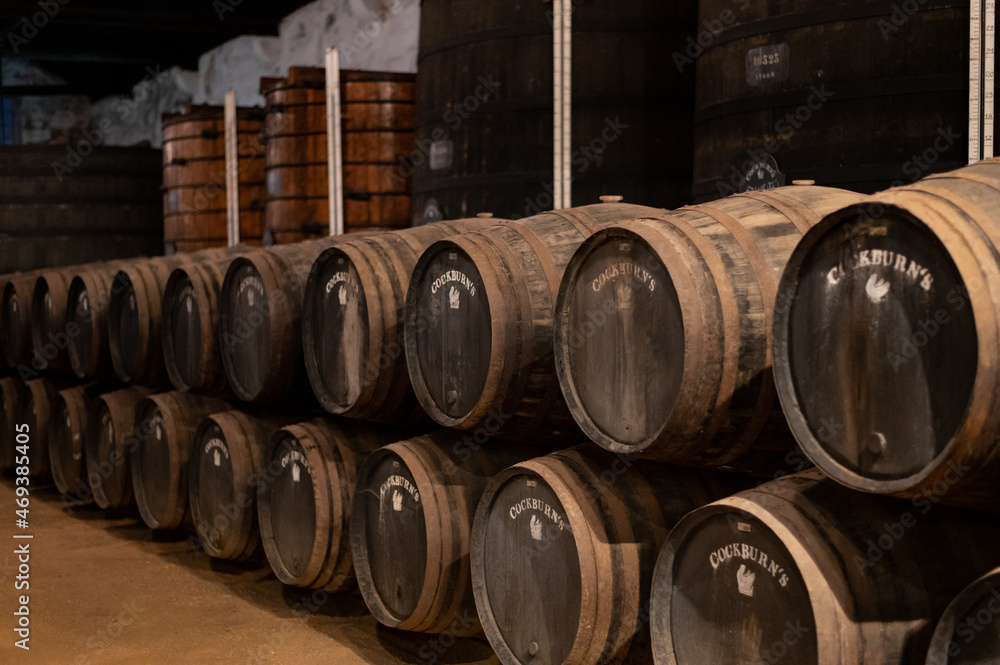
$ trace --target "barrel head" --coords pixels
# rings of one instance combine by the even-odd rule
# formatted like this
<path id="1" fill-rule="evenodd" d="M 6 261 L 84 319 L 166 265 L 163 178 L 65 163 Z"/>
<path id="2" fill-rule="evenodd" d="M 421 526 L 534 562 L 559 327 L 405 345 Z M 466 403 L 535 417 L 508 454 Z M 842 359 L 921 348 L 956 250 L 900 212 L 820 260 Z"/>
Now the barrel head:
<path id="1" fill-rule="evenodd" d="M 680 390 L 685 358 L 685 340 L 682 311 L 675 286 L 664 263 L 642 237 L 631 231 L 615 228 L 599 232 L 579 249 L 567 272 L 558 304 L 556 339 L 560 378 L 576 421 L 593 440 L 614 449 L 641 450 L 665 428 Z"/>
<path id="2" fill-rule="evenodd" d="M 422 499 L 415 480 L 405 461 L 397 454 L 387 451 L 375 453 L 378 463 L 366 475 L 366 486 L 357 488 L 352 526 L 363 531 L 353 538 L 357 555 L 355 562 L 366 602 L 375 606 L 372 611 L 383 622 L 392 617 L 398 623 L 414 614 L 424 584 L 427 562 L 428 534 Z"/>
<path id="3" fill-rule="evenodd" d="M 89 433 L 89 399 L 85 394 L 83 388 L 72 388 L 60 392 L 52 411 L 49 438 L 49 452 L 52 476 L 57 489 L 64 495 L 75 495 L 81 498 L 86 496 L 87 491 L 84 470 L 84 439 Z"/>
<path id="4" fill-rule="evenodd" d="M 148 313 L 141 314 L 134 285 L 127 272 L 121 270 L 116 274 L 110 293 L 108 307 L 108 331 L 112 362 L 119 378 L 124 381 L 130 381 L 136 369 L 142 361 L 141 354 L 143 341 L 141 337 L 140 316 Z"/>
<path id="5" fill-rule="evenodd" d="M 92 488 L 96 504 L 103 509 L 118 509 L 129 503 L 132 497 L 131 482 L 129 474 L 128 460 L 125 456 L 124 438 L 129 432 L 119 430 L 106 402 L 100 401 L 97 408 L 95 434 L 88 443 L 90 447 L 86 449 L 86 462 L 88 469 L 88 479 Z"/>
<path id="6" fill-rule="evenodd" d="M 962 592 L 948 607 L 934 634 L 928 656 L 927 665 L 981 665 L 997 662 L 1000 657 L 1000 630 L 997 630 L 996 623 L 1000 609 L 1000 569 L 996 569 L 975 582 Z"/>
<path id="7" fill-rule="evenodd" d="M 816 624 L 806 584 L 791 555 L 779 536 L 755 516 L 740 511 L 721 508 L 701 512 L 690 517 L 672 534 L 657 566 L 654 583 L 652 631 L 657 662 L 672 657 L 679 663 L 722 665 L 763 662 L 818 663 Z"/>
<path id="8" fill-rule="evenodd" d="M 969 291 L 956 264 L 935 234 L 909 213 L 892 205 L 874 221 L 863 204 L 836 213 L 810 232 L 793 255 L 782 282 L 775 322 L 775 366 L 780 395 L 794 433 L 805 450 L 826 471 L 864 490 L 863 481 L 897 481 L 920 475 L 945 451 L 963 421 L 977 373 L 978 338 Z"/>
<path id="9" fill-rule="evenodd" d="M 342 413 L 356 403 L 364 386 L 366 376 L 376 377 L 379 370 L 376 360 L 374 365 L 369 355 L 370 342 L 368 302 L 356 268 L 349 255 L 335 246 L 326 250 L 317 265 L 319 269 L 311 277 L 307 293 L 311 300 L 305 304 L 304 326 L 308 345 L 311 341 L 312 352 L 307 354 L 317 365 L 309 368 L 312 381 L 320 384 L 315 391 L 325 409 L 334 413 Z"/>
<path id="10" fill-rule="evenodd" d="M 471 412 L 481 398 L 491 366 L 491 351 L 493 336 L 490 304 L 479 268 L 467 252 L 450 241 L 441 241 L 431 246 L 420 259 L 415 269 L 407 299 L 406 345 L 411 378 L 418 397 L 429 414 L 443 425 L 451 425 Z"/>
<path id="11" fill-rule="evenodd" d="M 178 390 L 185 390 L 197 385 L 201 366 L 204 361 L 202 354 L 203 343 L 202 320 L 203 314 L 190 277 L 184 270 L 178 269 L 172 273 L 165 288 L 164 319 L 164 352 L 171 378 Z"/>
<path id="12" fill-rule="evenodd" d="M 67 326 L 74 334 L 70 335 L 68 348 L 71 366 L 75 374 L 81 378 L 85 378 L 92 374 L 92 364 L 97 360 L 97 352 L 94 325 L 94 309 L 97 304 L 93 302 L 87 287 L 80 277 L 75 277 L 71 283 L 68 301 Z"/>
<path id="13" fill-rule="evenodd" d="M 480 503 L 476 528 L 482 538 L 474 537 L 473 556 L 482 560 L 474 562 L 476 579 L 476 602 L 488 637 L 504 663 L 564 663 L 577 639 L 583 594 L 601 593 L 608 590 L 584 589 L 577 538 L 590 541 L 589 531 L 576 535 L 570 530 L 566 510 L 551 487 L 540 477 L 526 471 L 511 475 Z"/>
<path id="14" fill-rule="evenodd" d="M 270 309 L 268 292 L 258 270 L 251 261 L 244 258 L 235 260 L 226 278 L 227 291 L 224 296 L 221 311 L 223 355 L 226 359 L 227 375 L 236 394 L 243 399 L 252 400 L 263 391 L 268 374 L 268 363 L 271 340 L 268 316 Z"/>
<path id="15" fill-rule="evenodd" d="M 242 516 L 245 509 L 238 504 L 234 484 L 234 471 L 229 444 L 224 433 L 215 420 L 210 418 L 203 421 L 197 433 L 189 462 L 191 469 L 191 508 L 197 531 L 209 553 L 216 556 L 226 550 L 229 543 L 240 541 L 240 532 L 243 521 Z"/>
<path id="16" fill-rule="evenodd" d="M 26 341 L 23 339 L 25 331 L 22 324 L 24 308 L 28 307 L 29 303 L 20 301 L 16 281 L 12 280 L 6 284 L 3 293 L 3 349 L 6 362 L 9 366 L 15 367 L 22 359 L 18 357 Z"/>
<path id="17" fill-rule="evenodd" d="M 263 493 L 258 496 L 262 534 L 268 559 L 277 576 L 285 583 L 293 584 L 312 581 L 303 579 L 315 557 L 317 528 L 316 492 L 315 486 L 326 481 L 322 469 L 315 469 L 309 462 L 301 444 L 292 436 L 282 434 L 272 450 L 268 467 L 270 483 L 262 487 Z"/>
<path id="18" fill-rule="evenodd" d="M 175 454 L 171 447 L 179 444 L 169 440 L 170 431 L 166 426 L 163 412 L 155 401 L 148 399 L 142 402 L 136 416 L 136 426 L 147 434 L 131 454 L 131 463 L 134 493 L 143 519 L 150 528 L 174 528 L 168 522 L 172 520 L 176 478 L 173 469 L 177 464 L 172 458 Z"/>

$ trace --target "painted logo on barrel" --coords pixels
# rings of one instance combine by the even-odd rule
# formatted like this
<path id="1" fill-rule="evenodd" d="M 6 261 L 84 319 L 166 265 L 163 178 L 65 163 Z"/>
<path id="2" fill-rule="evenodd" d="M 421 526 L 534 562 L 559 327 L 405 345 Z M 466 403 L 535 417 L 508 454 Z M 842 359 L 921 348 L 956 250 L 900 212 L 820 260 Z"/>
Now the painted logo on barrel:
<path id="1" fill-rule="evenodd" d="M 330 294 L 333 289 L 340 285 L 342 285 L 338 291 L 338 303 L 342 306 L 347 304 L 350 295 L 356 296 L 359 288 L 357 281 L 353 279 L 348 271 L 341 271 L 335 273 L 327 283 L 326 288 L 326 293 Z"/>
<path id="2" fill-rule="evenodd" d="M 786 587 L 789 580 L 784 568 L 775 559 L 756 547 L 745 543 L 733 543 L 717 549 L 710 554 L 709 562 L 713 570 L 717 570 L 722 563 L 735 559 L 754 564 L 765 573 L 776 579 L 781 587 Z M 757 576 L 745 563 L 741 563 L 737 576 L 739 592 L 745 595 L 752 596 L 754 582 Z"/>
<path id="3" fill-rule="evenodd" d="M 305 469 L 307 473 L 311 475 L 311 469 L 309 464 L 303 453 L 297 450 L 291 450 L 285 452 L 281 459 L 280 463 L 282 469 L 286 468 L 289 464 L 292 464 L 292 476 L 294 482 L 299 482 L 301 469 Z"/>
<path id="4" fill-rule="evenodd" d="M 431 287 L 431 295 L 436 294 L 441 288 L 450 283 L 456 283 L 464 287 L 469 293 L 470 297 L 476 297 L 476 286 L 469 277 L 462 272 L 457 270 L 450 270 L 443 273 L 432 282 Z"/>
<path id="5" fill-rule="evenodd" d="M 542 523 L 537 515 L 542 514 L 551 524 L 557 527 L 559 531 L 567 529 L 564 517 L 543 500 L 534 498 L 525 498 L 512 505 L 507 513 L 513 521 L 528 510 L 532 518 L 529 522 L 530 533 L 533 539 L 541 540 Z M 535 537 L 536 530 L 539 536 Z"/>
<path id="6" fill-rule="evenodd" d="M 401 510 L 402 494 L 397 491 L 401 489 L 410 495 L 411 499 L 418 504 L 420 499 L 419 491 L 409 480 L 402 476 L 398 475 L 391 475 L 381 485 L 379 490 L 380 502 L 384 502 L 387 493 L 390 489 L 394 490 L 392 497 L 395 511 Z M 396 495 L 399 494 L 400 508 L 395 508 Z"/>
<path id="7" fill-rule="evenodd" d="M 228 448 L 222 440 L 218 438 L 213 438 L 204 445 L 204 454 L 214 453 L 215 465 L 219 466 L 221 461 L 220 456 L 224 456 L 228 461 L 229 457 L 229 453 Z"/>
<path id="8" fill-rule="evenodd" d="M 874 250 L 863 250 L 853 255 L 846 266 L 842 263 L 832 268 L 827 274 L 827 281 L 830 286 L 836 286 L 847 273 L 867 268 L 889 268 L 892 272 L 900 275 L 912 285 L 917 285 L 926 292 L 932 292 L 934 277 L 927 268 L 901 253 L 885 250 L 872 249 Z M 888 283 L 876 282 L 870 282 L 866 290 L 869 296 L 874 302 L 880 302 L 888 292 L 889 287 Z"/>
<path id="9" fill-rule="evenodd" d="M 655 291 L 656 281 L 649 271 L 637 264 L 630 262 L 620 262 L 611 265 L 593 280 L 592 287 L 595 292 L 599 292 L 607 283 L 619 280 L 629 279 L 638 284 L 648 289 L 651 293 Z"/>
<path id="10" fill-rule="evenodd" d="M 242 297 L 246 291 L 247 302 L 249 307 L 254 307 L 256 299 L 263 297 L 264 288 L 260 279 L 255 276 L 247 276 L 241 282 L 239 288 L 238 295 Z"/>

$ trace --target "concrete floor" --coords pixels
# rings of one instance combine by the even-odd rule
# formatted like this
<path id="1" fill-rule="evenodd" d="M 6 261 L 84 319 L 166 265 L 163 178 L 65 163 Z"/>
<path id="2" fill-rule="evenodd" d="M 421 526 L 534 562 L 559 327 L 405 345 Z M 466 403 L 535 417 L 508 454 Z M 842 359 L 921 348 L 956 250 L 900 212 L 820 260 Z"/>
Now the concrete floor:
<path id="1" fill-rule="evenodd" d="M 16 529 L 14 478 L 2 477 L 0 487 L 0 663 L 160 665 L 165 659 L 182 664 L 313 665 L 398 665 L 451 665 L 499 663 L 485 641 L 451 639 L 392 630 L 379 625 L 368 613 L 359 595 L 333 596 L 315 612 L 298 612 L 304 592 L 283 586 L 266 567 L 229 565 L 193 551 L 185 540 L 156 537 L 137 519 L 110 519 L 93 505 L 66 508 L 54 489 L 32 488 L 29 529 Z M 30 541 L 30 652 L 14 647 L 18 591 L 14 587 L 18 573 L 14 546 Z M 32 541 L 14 540 L 14 532 L 34 534 Z"/>

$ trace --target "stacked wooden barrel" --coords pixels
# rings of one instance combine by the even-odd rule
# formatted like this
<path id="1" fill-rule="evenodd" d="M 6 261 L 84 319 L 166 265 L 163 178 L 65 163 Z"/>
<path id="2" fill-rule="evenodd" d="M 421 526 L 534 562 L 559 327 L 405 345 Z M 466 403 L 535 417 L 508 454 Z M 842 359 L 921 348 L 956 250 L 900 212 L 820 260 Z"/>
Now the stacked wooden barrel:
<path id="1" fill-rule="evenodd" d="M 373 229 L 391 229 L 409 227 L 410 187 L 408 174 L 400 175 L 398 162 L 413 151 L 413 75 L 372 72 L 341 71 L 342 121 L 342 149 L 345 232 Z M 265 78 L 261 80 L 261 91 L 267 102 L 265 127 L 267 196 L 266 201 L 266 244 L 283 244 L 324 237 L 329 233 L 329 203 L 325 69 L 291 66 L 287 78 Z"/>
<path id="2" fill-rule="evenodd" d="M 995 622 L 1000 614 L 1000 567 L 987 573 L 964 589 L 947 608 L 937 625 L 928 652 L 926 665 L 974 665 L 995 660 L 1000 653 L 1000 631 L 995 630 Z"/>
<path id="3" fill-rule="evenodd" d="M 100 508 L 120 513 L 134 511 L 135 503 L 131 479 L 130 455 L 137 447 L 140 436 L 147 436 L 150 430 L 148 423 L 141 423 L 137 432 L 136 427 L 136 411 L 140 402 L 151 391 L 141 387 L 130 387 L 105 393 L 97 398 L 92 424 L 92 435 L 84 440 L 84 451 L 87 468 L 87 479 L 95 502 Z"/>
<path id="4" fill-rule="evenodd" d="M 188 107 L 185 113 L 163 115 L 163 171 L 165 244 L 168 252 L 188 252 L 227 245 L 227 213 L 224 112 L 222 107 L 200 105 Z M 237 112 L 237 155 L 239 179 L 240 242 L 259 246 L 263 232 L 265 184 L 264 167 L 265 150 L 262 142 L 263 114 L 259 108 L 239 108 Z"/>

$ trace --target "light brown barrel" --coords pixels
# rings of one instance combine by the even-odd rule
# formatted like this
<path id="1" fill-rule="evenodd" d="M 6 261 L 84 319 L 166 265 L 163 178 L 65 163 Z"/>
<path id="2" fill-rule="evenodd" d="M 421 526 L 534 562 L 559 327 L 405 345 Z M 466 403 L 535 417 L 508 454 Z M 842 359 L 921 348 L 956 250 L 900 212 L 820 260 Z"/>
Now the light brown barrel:
<path id="1" fill-rule="evenodd" d="M 322 251 L 339 240 L 332 238 L 270 248 L 234 259 L 228 268 L 219 297 L 219 330 L 222 359 L 229 385 L 241 400 L 266 403 L 288 402 L 308 393 L 302 350 L 301 318 L 305 287 L 311 266 Z"/>
<path id="2" fill-rule="evenodd" d="M 476 512 L 472 536 L 472 577 L 476 603 L 487 638 L 504 664 L 557 663 L 565 665 L 606 665 L 648 662 L 649 640 L 647 604 L 651 577 L 659 548 L 671 527 L 689 511 L 729 494 L 733 480 L 710 472 L 688 470 L 619 456 L 589 444 L 519 463 L 499 473 L 487 487 Z"/>
<path id="3" fill-rule="evenodd" d="M 1000 517 L 986 513 L 951 509 L 926 501 L 910 502 L 853 492 L 813 470 L 775 480 L 690 513 L 671 531 L 656 565 L 649 613 L 655 664 L 681 663 L 719 665 L 772 662 L 822 665 L 923 664 L 935 624 L 959 590 L 1000 562 Z"/>
<path id="4" fill-rule="evenodd" d="M 2 290 L 3 330 L 2 340 L 4 360 L 9 367 L 16 368 L 20 366 L 30 367 L 32 363 L 32 347 L 31 326 L 32 296 L 36 281 L 40 274 L 40 270 L 11 276 Z"/>
<path id="5" fill-rule="evenodd" d="M 412 271 L 421 253 L 434 242 L 459 233 L 480 228 L 491 223 L 486 219 L 442 222 L 390 233 L 377 234 L 340 243 L 325 250 L 314 262 L 306 285 L 302 321 L 302 339 L 306 370 L 314 393 L 325 410 L 338 415 L 394 421 L 409 419 L 419 408 L 409 383 L 402 340 L 406 293 Z"/>
<path id="6" fill-rule="evenodd" d="M 733 466 L 763 471 L 778 466 L 794 443 L 778 406 L 771 371 L 771 322 L 776 286 L 787 260 L 801 236 L 826 214 L 862 199 L 860 195 L 836 189 L 799 185 L 737 196 L 629 221 L 598 231 L 583 244 L 570 261 L 562 281 L 555 316 L 556 371 L 571 415 L 591 440 L 612 451 L 680 464 L 716 467 Z"/>
<path id="7" fill-rule="evenodd" d="M 195 434 L 200 423 L 207 415 L 231 409 L 230 404 L 218 399 L 188 395 L 174 391 L 147 396 L 136 408 L 135 427 L 138 444 L 130 453 L 131 475 L 136 505 L 145 524 L 153 530 L 175 530 L 190 524 L 189 495 L 188 481 L 189 475 L 188 463 Z"/>
<path id="8" fill-rule="evenodd" d="M 499 420 L 502 434 L 518 438 L 545 436 L 580 438 L 579 431 L 567 412 L 553 368 L 552 319 L 560 279 L 574 251 L 588 237 L 605 226 L 664 211 L 621 203 L 608 203 L 541 214 L 523 220 L 507 222 L 437 242 L 421 254 L 410 280 L 406 306 L 405 343 L 409 373 L 419 403 L 434 420 L 450 428 L 473 429 L 489 417 Z"/>
<path id="9" fill-rule="evenodd" d="M 69 337 L 68 354 L 73 373 L 80 379 L 113 379 L 115 375 L 110 356 L 108 337 L 108 303 L 112 288 L 119 289 L 112 280 L 122 264 L 109 262 L 92 266 L 86 266 L 75 272 L 68 292 L 66 322 L 67 327 L 72 325 L 76 334 Z"/>
<path id="10" fill-rule="evenodd" d="M 966 587 L 949 605 L 938 623 L 932 638 L 925 665 L 979 665 L 1000 662 L 1000 630 L 996 630 L 1000 617 L 1000 568 L 996 568 Z"/>
<path id="11" fill-rule="evenodd" d="M 359 587 L 368 607 L 377 620 L 390 627 L 418 632 L 468 636 L 481 632 L 473 595 L 469 555 L 472 523 L 479 500 L 491 478 L 505 468 L 537 454 L 537 449 L 452 430 L 444 430 L 385 446 L 371 454 L 359 471 L 351 517 L 351 545 Z M 405 556 L 400 555 L 400 543 L 407 543 Z"/>
<path id="12" fill-rule="evenodd" d="M 92 435 L 86 438 L 84 452 L 87 470 L 87 479 L 92 491 L 95 503 L 102 509 L 123 513 L 134 510 L 135 505 L 129 456 L 137 448 L 142 430 L 135 432 L 136 412 L 139 403 L 150 391 L 144 387 L 133 386 L 127 388 L 102 394 L 97 399 L 92 426 Z"/>
<path id="13" fill-rule="evenodd" d="M 268 440 L 275 431 L 297 419 L 295 413 L 253 415 L 236 409 L 209 415 L 201 421 L 193 439 L 189 460 L 189 502 L 192 518 L 200 546 L 212 557 L 237 560 L 249 558 L 261 552 L 256 503 L 258 484 L 265 479 L 264 457 Z"/>
<path id="14" fill-rule="evenodd" d="M 87 480 L 85 458 L 86 438 L 93 435 L 92 421 L 96 402 L 96 394 L 93 386 L 74 386 L 59 391 L 52 406 L 48 444 L 48 453 L 53 481 L 59 492 L 64 496 L 82 500 L 90 497 L 91 493 Z"/>
<path id="15" fill-rule="evenodd" d="M 1000 330 L 1000 160 L 993 159 L 881 193 L 831 214 L 803 237 L 790 258 L 779 286 L 774 321 L 774 371 L 778 393 L 793 434 L 809 457 L 830 477 L 855 489 L 916 499 L 930 498 L 957 505 L 1000 510 L 996 489 L 1000 476 L 1000 371 L 997 359 Z"/>
<path id="16" fill-rule="evenodd" d="M 342 152 L 345 232 L 379 228 L 385 230 L 408 227 L 410 220 L 410 178 L 399 166 L 400 159 L 413 153 L 414 137 L 413 131 L 414 77 L 409 74 L 344 70 L 340 72 L 341 84 Z M 262 78 L 261 89 L 267 100 L 267 114 L 265 123 L 267 195 L 266 202 L 266 244 L 284 244 L 319 238 L 328 234 L 329 222 L 327 134 L 325 91 L 325 71 L 321 68 L 291 67 L 287 78 Z"/>
<path id="17" fill-rule="evenodd" d="M 362 423 L 330 418 L 319 418 L 283 428 L 272 435 L 265 458 L 265 476 L 258 485 L 257 507 L 261 538 L 268 561 L 275 574 L 282 582 L 293 586 L 334 591 L 351 587 L 355 582 L 348 530 L 358 468 L 368 454 L 383 445 L 403 438 L 405 434 L 397 430 Z"/>
<path id="18" fill-rule="evenodd" d="M 189 106 L 184 113 L 163 114 L 163 152 L 164 234 L 167 252 L 188 252 L 227 245 L 227 212 L 224 107 L 201 105 Z M 262 142 L 263 112 L 260 108 L 238 108 L 237 113 L 237 152 L 239 190 L 240 240 L 244 243 L 260 245 L 263 229 L 263 212 L 265 189 L 264 162 L 265 150 Z"/>
<path id="19" fill-rule="evenodd" d="M 19 414 L 21 410 L 21 402 L 27 398 L 28 391 L 24 381 L 16 376 L 0 378 L 0 398 L 2 402 L 0 412 L 0 431 L 5 433 L 0 439 L 0 471 L 9 470 L 15 466 L 15 443 L 16 427 L 19 423 Z"/>

